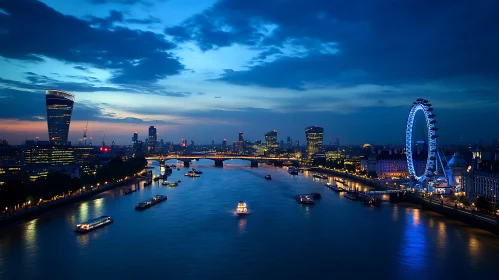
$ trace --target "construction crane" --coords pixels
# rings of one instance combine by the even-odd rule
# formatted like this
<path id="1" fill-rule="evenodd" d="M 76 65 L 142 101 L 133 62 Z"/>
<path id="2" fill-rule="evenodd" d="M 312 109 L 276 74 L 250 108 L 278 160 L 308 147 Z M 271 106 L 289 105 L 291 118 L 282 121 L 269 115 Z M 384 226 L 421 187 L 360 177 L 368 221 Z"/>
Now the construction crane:
<path id="1" fill-rule="evenodd" d="M 86 148 L 87 144 L 86 145 L 87 138 L 88 122 L 87 120 L 86 126 L 83 130 L 83 135 L 84 145 Z"/>

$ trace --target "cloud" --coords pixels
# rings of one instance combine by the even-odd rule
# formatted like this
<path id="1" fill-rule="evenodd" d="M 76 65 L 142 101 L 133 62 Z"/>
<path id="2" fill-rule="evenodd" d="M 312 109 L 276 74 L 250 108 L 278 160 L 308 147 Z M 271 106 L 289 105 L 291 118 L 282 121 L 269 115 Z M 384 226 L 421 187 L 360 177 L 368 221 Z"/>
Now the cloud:
<path id="1" fill-rule="evenodd" d="M 478 2 L 445 0 L 438 3 L 414 0 L 399 2 L 387 1 L 338 1 L 312 0 L 308 1 L 294 0 L 286 1 L 285 10 L 281 1 L 254 0 L 249 5 L 245 1 L 231 0 L 222 0 L 201 14 L 193 16 L 179 25 L 168 28 L 164 31 L 178 42 L 194 41 L 201 49 L 206 50 L 238 44 L 265 50 L 254 59 L 261 62 L 242 71 L 223 75 L 221 80 L 234 84 L 303 89 L 305 84 L 316 83 L 327 85 L 372 83 L 377 84 L 393 84 L 416 83 L 473 75 L 480 75 L 497 81 L 499 77 L 499 34 L 494 26 L 499 26 L 499 2 L 491 0 Z M 284 50 L 286 45 L 303 50 L 299 57 L 288 55 Z M 272 61 L 261 61 L 271 53 L 278 54 L 277 50 L 285 53 Z M 265 31 L 265 26 L 276 26 L 270 31 Z"/>
<path id="2" fill-rule="evenodd" d="M 149 18 L 143 19 L 127 19 L 126 21 L 127 23 L 138 24 L 150 25 L 151 24 L 157 24 L 161 23 L 161 20 L 155 17 L 151 16 L 147 17 Z"/>
<path id="3" fill-rule="evenodd" d="M 115 23 L 118 23 L 123 22 L 123 14 L 120 12 L 115 10 L 111 10 L 109 16 L 105 18 L 100 18 L 92 16 L 88 16 L 89 21 L 91 25 L 91 26 L 100 28 L 104 29 L 108 29 L 114 26 Z"/>
<path id="4" fill-rule="evenodd" d="M 145 2 L 146 1 L 140 0 L 89 0 L 87 1 L 93 4 L 109 4 L 114 3 L 126 5 L 132 5 Z"/>
<path id="5" fill-rule="evenodd" d="M 50 57 L 55 59 L 72 63 L 82 63 L 89 67 L 94 67 L 110 71 L 113 75 L 111 81 L 121 84 L 130 84 L 147 82 L 153 83 L 168 76 L 179 74 L 185 67 L 169 52 L 177 46 L 173 43 L 165 40 L 163 35 L 145 31 L 133 30 L 120 26 L 112 29 L 98 28 L 91 28 L 90 22 L 73 17 L 63 15 L 42 3 L 34 0 L 3 1 L 2 7 L 10 16 L 0 18 L 0 29 L 5 29 L 9 33 L 2 35 L 2 40 L 10 44 L 0 44 L 0 56 L 16 59 L 34 61 L 43 61 L 42 56 Z M 121 19 L 120 12 L 114 12 L 105 20 L 115 22 Z"/>
<path id="6" fill-rule="evenodd" d="M 88 68 L 84 66 L 81 66 L 77 65 L 79 66 L 74 66 L 73 68 L 78 70 L 87 71 L 88 69 Z"/>
<path id="7" fill-rule="evenodd" d="M 53 79 L 44 75 L 39 75 L 32 72 L 25 72 L 25 77 L 28 82 L 10 80 L 6 79 L 0 78 L 0 88 L 23 89 L 28 90 L 32 90 L 43 91 L 47 89 L 58 89 L 73 92 L 86 92 L 109 91 L 114 91 L 119 90 L 119 88 L 102 86 L 95 85 L 94 83 L 98 83 L 98 79 L 94 77 L 80 76 L 76 76 L 88 81 L 88 83 L 76 82 L 67 82 Z"/>

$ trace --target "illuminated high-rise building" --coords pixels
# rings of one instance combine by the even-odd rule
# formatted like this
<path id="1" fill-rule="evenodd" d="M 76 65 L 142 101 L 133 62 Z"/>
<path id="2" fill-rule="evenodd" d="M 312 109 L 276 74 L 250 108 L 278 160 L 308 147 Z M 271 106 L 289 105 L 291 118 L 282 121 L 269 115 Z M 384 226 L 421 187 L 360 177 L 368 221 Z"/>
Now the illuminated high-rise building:
<path id="1" fill-rule="evenodd" d="M 49 139 L 52 144 L 57 145 L 65 145 L 69 142 L 67 141 L 74 102 L 74 95 L 69 93 L 57 90 L 46 90 L 46 101 L 47 119 Z"/>
<path id="2" fill-rule="evenodd" d="M 305 128 L 305 129 L 308 157 L 311 158 L 313 154 L 317 153 L 322 147 L 323 143 L 323 139 L 324 129 L 321 127 L 316 126 L 312 126 Z"/>
<path id="3" fill-rule="evenodd" d="M 237 141 L 244 142 L 244 137 L 243 132 L 239 132 L 239 140 Z"/>
<path id="4" fill-rule="evenodd" d="M 154 152 L 156 151 L 157 143 L 157 130 L 154 126 L 150 126 L 149 128 L 148 141 L 148 152 Z"/>
<path id="5" fill-rule="evenodd" d="M 136 132 L 133 134 L 132 141 L 132 146 L 135 147 L 136 147 L 136 146 L 138 142 L 138 132 Z"/>
<path id="6" fill-rule="evenodd" d="M 265 136 L 266 146 L 268 149 L 277 148 L 279 147 L 279 144 L 277 142 L 277 132 L 278 131 L 275 130 L 265 133 Z"/>
<path id="7" fill-rule="evenodd" d="M 225 150 L 226 150 L 227 146 L 227 140 L 224 138 L 222 142 L 222 149 Z"/>

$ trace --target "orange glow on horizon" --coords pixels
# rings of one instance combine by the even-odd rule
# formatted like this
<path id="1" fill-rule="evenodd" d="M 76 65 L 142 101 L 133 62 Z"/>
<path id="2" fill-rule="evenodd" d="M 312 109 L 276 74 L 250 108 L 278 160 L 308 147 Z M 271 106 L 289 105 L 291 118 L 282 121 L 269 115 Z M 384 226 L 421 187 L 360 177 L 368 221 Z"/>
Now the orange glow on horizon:
<path id="1" fill-rule="evenodd" d="M 39 140 L 49 140 L 47 122 L 45 121 L 31 121 L 7 119 L 0 119 L 4 131 L 8 131 L 13 139 L 12 135 L 15 135 L 17 139 L 23 139 L 16 143 L 14 140 L 12 144 L 21 144 L 19 143 L 25 139 L 31 140 L 37 138 L 40 134 Z M 105 134 L 109 136 L 120 135 L 132 135 L 133 131 L 146 130 L 148 125 L 144 124 L 124 123 L 103 122 L 89 122 L 88 125 L 87 137 L 91 138 L 92 136 L 96 139 L 100 139 Z M 82 131 L 87 125 L 87 121 L 72 121 L 70 125 L 69 137 L 68 141 L 77 141 L 82 135 Z M 172 129 L 178 126 L 176 125 L 161 125 L 159 129 Z"/>

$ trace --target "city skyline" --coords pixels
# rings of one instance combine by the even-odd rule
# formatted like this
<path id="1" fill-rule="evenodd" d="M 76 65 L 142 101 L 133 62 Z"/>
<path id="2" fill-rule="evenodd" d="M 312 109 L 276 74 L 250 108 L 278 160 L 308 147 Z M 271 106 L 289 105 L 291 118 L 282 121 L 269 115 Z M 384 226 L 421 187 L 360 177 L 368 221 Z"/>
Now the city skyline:
<path id="1" fill-rule="evenodd" d="M 238 1 L 104 1 L 91 1 L 24 0 L 1 2 L 0 7 L 0 38 L 11 43 L 0 46 L 0 99 L 4 109 L 0 114 L 0 120 L 4 127 L 2 138 L 15 145 L 31 139 L 49 140 L 45 108 L 45 89 L 56 89 L 73 93 L 75 100 L 68 140 L 77 144 L 88 121 L 88 136 L 96 145 L 105 137 L 108 143 L 131 144 L 133 132 L 138 132 L 140 141 L 147 138 L 149 125 L 157 128 L 157 140 L 180 142 L 182 137 L 200 144 L 221 143 L 224 138 L 231 144 L 243 130 L 245 140 L 264 140 L 265 132 L 278 130 L 279 140 L 293 139 L 305 143 L 304 127 L 317 125 L 324 128 L 324 145 L 339 137 L 344 144 L 403 144 L 406 120 L 412 102 L 418 98 L 428 99 L 433 105 L 439 125 L 439 142 L 457 144 L 489 143 L 499 136 L 499 127 L 487 124 L 499 116 L 495 108 L 499 105 L 499 56 L 496 52 L 499 41 L 492 28 L 499 20 L 494 16 L 499 4 L 493 1 L 483 1 L 480 5 L 463 1 L 444 1 L 437 5 L 416 1 L 406 10 L 405 5 L 382 1 L 374 3 L 341 3 L 333 1 L 288 1 L 286 10 L 276 3 L 253 1 L 251 8 Z"/>

